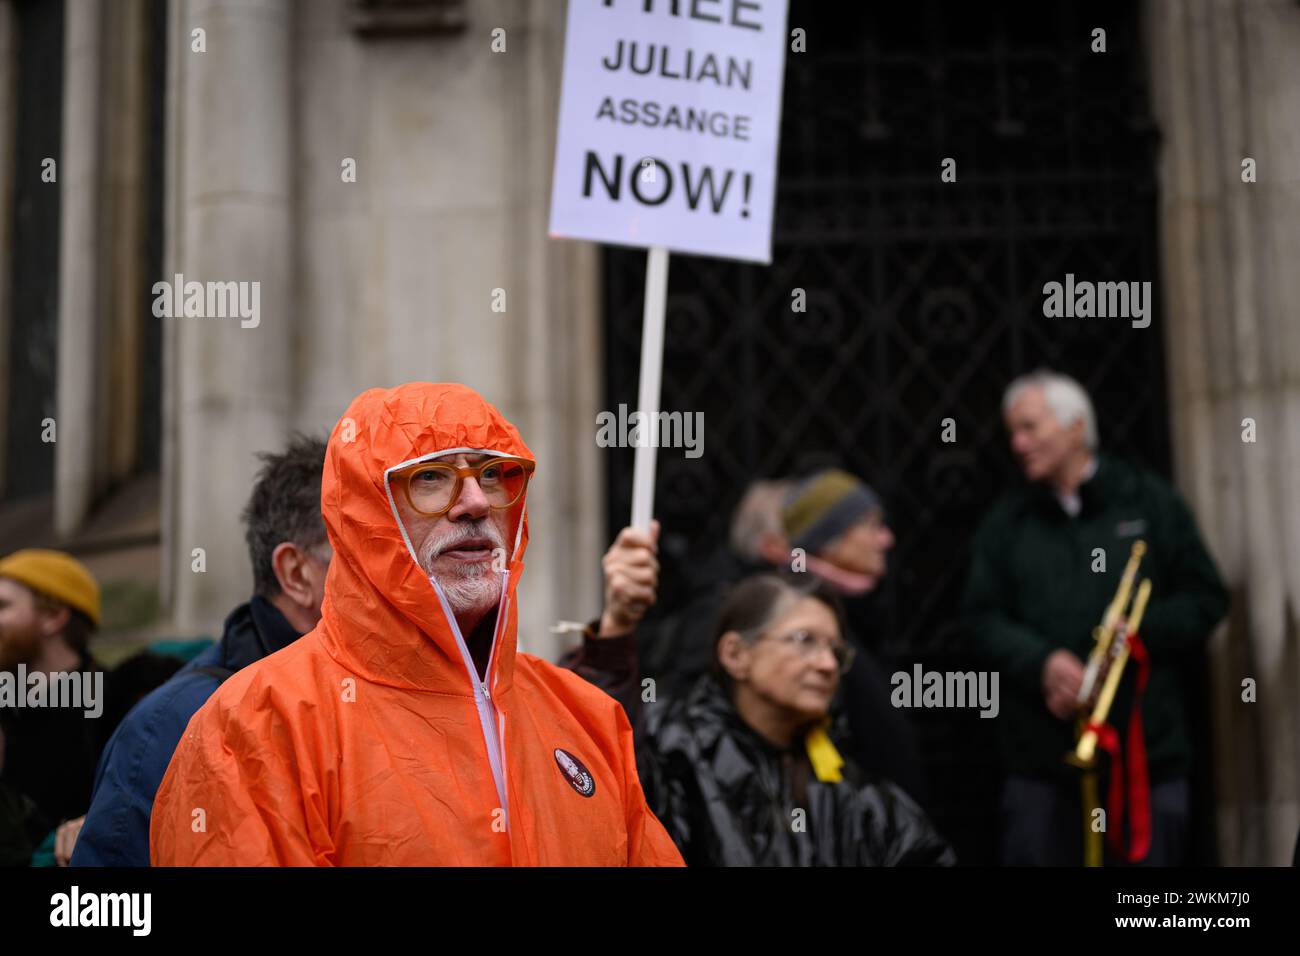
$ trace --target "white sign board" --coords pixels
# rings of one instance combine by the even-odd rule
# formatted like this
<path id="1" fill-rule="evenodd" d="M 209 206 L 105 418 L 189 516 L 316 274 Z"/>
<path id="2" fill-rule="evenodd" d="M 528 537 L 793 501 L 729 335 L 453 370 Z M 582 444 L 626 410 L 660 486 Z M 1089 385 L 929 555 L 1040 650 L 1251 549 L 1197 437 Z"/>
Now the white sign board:
<path id="1" fill-rule="evenodd" d="M 568 18 L 550 222 L 552 236 L 638 246 L 662 246 L 677 252 L 770 262 L 786 34 L 787 0 L 569 0 Z"/>

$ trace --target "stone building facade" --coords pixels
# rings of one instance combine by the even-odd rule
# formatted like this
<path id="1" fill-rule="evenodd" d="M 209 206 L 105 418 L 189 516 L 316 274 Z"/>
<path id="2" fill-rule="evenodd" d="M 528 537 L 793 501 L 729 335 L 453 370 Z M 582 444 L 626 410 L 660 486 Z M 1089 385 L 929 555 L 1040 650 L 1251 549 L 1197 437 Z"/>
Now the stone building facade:
<path id="1" fill-rule="evenodd" d="M 522 592 L 523 648 L 553 658 L 563 646 L 548 624 L 591 616 L 601 603 L 596 559 L 606 542 L 603 465 L 592 435 L 602 400 L 601 264 L 596 247 L 548 239 L 546 229 L 564 27 L 563 5 L 545 0 L 310 0 L 111 0 L 102 4 L 67 0 L 62 5 L 57 182 L 57 380 L 52 415 L 58 426 L 45 513 L 50 540 L 75 540 L 103 514 L 105 495 L 142 487 L 166 629 L 211 632 L 251 585 L 238 515 L 257 465 L 253 452 L 278 447 L 293 430 L 325 433 L 361 389 L 415 379 L 463 381 L 486 394 L 519 428 L 540 462 L 530 499 L 532 538 Z M 1300 7 L 1290 0 L 1146 0 L 1143 15 L 1157 121 L 1163 137 L 1159 172 L 1167 356 L 1176 476 L 1232 589 L 1235 612 L 1213 641 L 1219 839 L 1225 863 L 1286 863 L 1300 825 L 1300 516 L 1295 485 L 1300 466 L 1300 183 Z M 0 0 L 0 371 L 15 382 L 25 357 L 9 347 L 28 279 L 16 275 L 26 178 L 41 174 L 24 146 L 40 73 L 21 48 L 43 35 L 32 0 Z M 179 275 L 188 280 L 260 283 L 260 320 L 151 317 L 148 283 Z M 6 429 L 37 427 L 12 411 L 10 388 L 0 389 Z M 1257 682 L 1256 702 L 1241 701 L 1245 679 Z M 1243 420 L 1253 420 L 1257 441 L 1242 442 Z M 97 560 L 111 572 L 116 552 L 106 546 Z M 0 454 L 24 454 L 11 433 Z M 1245 158 L 1254 159 L 1254 182 L 1241 178 Z M 0 518 L 23 507 L 0 497 Z"/>

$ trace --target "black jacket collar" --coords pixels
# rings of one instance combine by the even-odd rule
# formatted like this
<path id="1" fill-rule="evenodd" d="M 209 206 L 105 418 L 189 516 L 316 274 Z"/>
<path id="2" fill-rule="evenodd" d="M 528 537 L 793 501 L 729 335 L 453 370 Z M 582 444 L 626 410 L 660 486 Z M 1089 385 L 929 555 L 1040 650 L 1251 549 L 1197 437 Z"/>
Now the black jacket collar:
<path id="1" fill-rule="evenodd" d="M 287 646 L 301 636 L 274 605 L 260 596 L 254 596 L 250 601 L 236 608 L 226 619 L 221 640 L 221 657 L 223 666 L 233 671 L 237 671 Z"/>
<path id="2" fill-rule="evenodd" d="M 1086 516 L 1106 507 L 1121 477 L 1122 466 L 1113 458 L 1097 453 L 1097 469 L 1091 477 L 1080 485 L 1078 491 L 1081 506 L 1079 516 Z M 1069 518 L 1051 486 L 1043 481 L 1027 484 L 1027 495 L 1037 509 L 1046 510 L 1065 521 Z"/>

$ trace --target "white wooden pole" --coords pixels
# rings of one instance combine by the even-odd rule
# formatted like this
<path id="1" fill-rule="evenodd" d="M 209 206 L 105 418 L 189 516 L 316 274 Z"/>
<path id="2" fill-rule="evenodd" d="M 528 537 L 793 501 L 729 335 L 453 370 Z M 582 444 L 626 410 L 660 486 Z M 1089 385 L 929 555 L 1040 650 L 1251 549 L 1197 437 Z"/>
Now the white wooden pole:
<path id="1" fill-rule="evenodd" d="M 631 526 L 648 533 L 653 512 L 654 484 L 657 454 L 656 439 L 660 394 L 669 256 L 667 247 L 653 246 L 648 250 L 641 351 L 641 361 L 637 410 L 641 413 L 640 441 L 635 450 L 632 511 Z"/>

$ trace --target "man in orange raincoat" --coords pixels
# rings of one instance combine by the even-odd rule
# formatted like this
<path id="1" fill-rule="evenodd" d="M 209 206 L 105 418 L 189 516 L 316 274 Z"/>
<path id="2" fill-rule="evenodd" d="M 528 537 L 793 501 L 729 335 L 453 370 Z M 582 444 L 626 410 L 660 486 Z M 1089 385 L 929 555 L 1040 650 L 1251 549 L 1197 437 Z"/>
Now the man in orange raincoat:
<path id="1" fill-rule="evenodd" d="M 356 398 L 329 438 L 322 489 L 322 513 L 334 551 L 319 626 L 293 644 L 232 676 L 191 720 L 156 797 L 151 820 L 151 860 L 156 865 L 681 865 L 681 857 L 665 830 L 648 808 L 636 772 L 632 732 L 621 705 L 576 675 L 516 650 L 516 595 L 528 533 L 524 499 L 534 463 L 517 430 L 480 396 L 462 385 L 413 383 L 390 390 L 371 389 Z"/>

